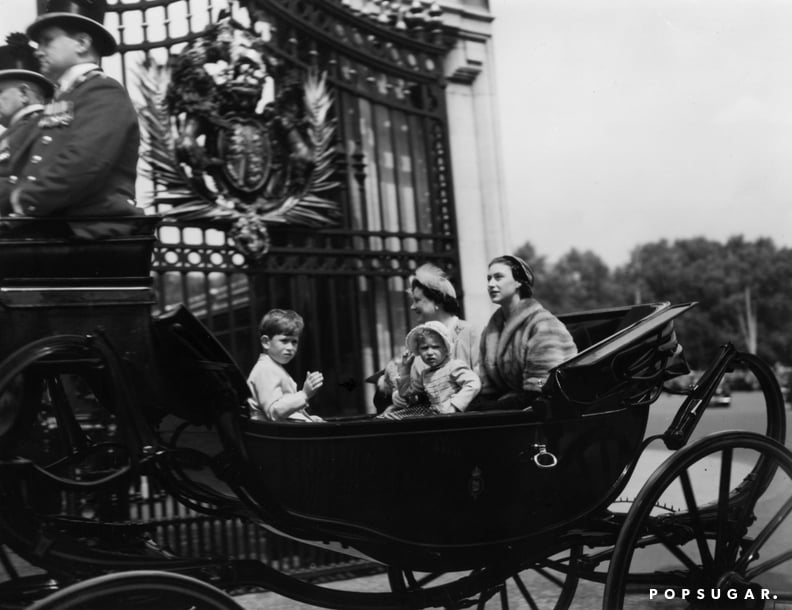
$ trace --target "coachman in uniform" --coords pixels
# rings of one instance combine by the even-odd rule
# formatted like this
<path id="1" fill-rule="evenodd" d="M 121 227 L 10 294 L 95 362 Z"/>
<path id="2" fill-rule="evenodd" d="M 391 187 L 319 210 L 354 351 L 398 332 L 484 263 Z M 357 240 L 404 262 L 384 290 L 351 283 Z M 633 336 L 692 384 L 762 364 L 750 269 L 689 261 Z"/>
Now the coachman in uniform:
<path id="1" fill-rule="evenodd" d="M 117 44 L 112 34 L 102 25 L 106 8 L 105 0 L 49 0 L 46 10 L 28 28 L 27 35 L 39 44 L 36 54 L 41 63 L 41 71 L 57 85 L 54 100 L 46 106 L 37 123 L 37 134 L 17 172 L 8 178 L 12 182 L 11 203 L 15 213 L 24 216 L 58 216 L 68 218 L 71 231 L 78 237 L 105 237 L 129 232 L 131 224 L 112 221 L 111 217 L 141 215 L 143 211 L 135 206 L 135 181 L 140 137 L 136 111 L 124 87 L 101 70 L 99 60 L 116 52 Z"/>
<path id="2" fill-rule="evenodd" d="M 7 179 L 12 173 L 12 168 L 18 166 L 22 152 L 26 150 L 36 136 L 37 122 L 46 102 L 52 97 L 54 90 L 53 84 L 39 73 L 40 66 L 26 35 L 19 33 L 9 34 L 5 46 L 0 47 L 0 123 L 5 129 L 0 136 L 0 216 L 6 216 L 12 212 L 10 204 L 10 185 Z"/>

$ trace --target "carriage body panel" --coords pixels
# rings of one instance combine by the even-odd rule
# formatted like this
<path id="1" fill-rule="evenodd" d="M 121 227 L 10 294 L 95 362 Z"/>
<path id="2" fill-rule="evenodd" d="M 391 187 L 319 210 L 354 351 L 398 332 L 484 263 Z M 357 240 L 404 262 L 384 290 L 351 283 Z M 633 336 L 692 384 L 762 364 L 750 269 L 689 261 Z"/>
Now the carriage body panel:
<path id="1" fill-rule="evenodd" d="M 619 491 L 621 475 L 638 457 L 649 408 L 636 409 L 628 408 L 567 420 L 542 423 L 530 412 L 471 413 L 397 421 L 379 420 L 335 421 L 311 424 L 248 421 L 242 428 L 249 466 L 243 484 L 248 495 L 286 531 L 310 530 L 317 536 L 342 541 L 383 562 L 431 569 L 468 568 L 496 558 L 510 548 L 545 554 L 544 537 L 555 537 L 604 505 Z M 543 447 L 557 459 L 557 464 L 547 468 L 547 454 L 537 459 Z"/>
<path id="2" fill-rule="evenodd" d="M 648 357 L 642 367 L 661 371 L 676 345 L 662 329 L 687 308 L 658 303 L 570 315 L 567 321 L 583 348 L 576 360 L 586 375 L 607 375 L 611 384 L 625 382 L 630 392 L 593 394 L 585 410 L 566 397 L 574 389 L 562 375 L 549 382 L 545 396 L 529 410 L 476 412 L 396 420 L 365 416 L 312 423 L 251 420 L 244 406 L 248 394 L 244 378 L 229 355 L 186 309 L 173 311 L 155 321 L 156 343 L 171 381 L 200 379 L 202 383 L 168 391 L 168 395 L 188 398 L 180 403 L 170 402 L 172 410 L 199 423 L 211 418 L 206 406 L 237 415 L 240 425 L 235 436 L 225 435 L 226 446 L 243 459 L 244 467 L 226 472 L 226 478 L 266 524 L 297 539 L 340 542 L 380 561 L 430 569 L 468 568 L 506 552 L 545 553 L 548 544 L 591 514 L 605 508 L 625 484 L 626 476 L 641 451 L 649 406 L 663 380 L 658 376 L 635 380 L 624 376 L 617 359 L 625 346 L 638 346 Z M 559 461 L 550 468 L 539 464 L 549 459 L 545 451 Z M 610 342 L 619 340 L 619 350 L 608 350 Z"/>

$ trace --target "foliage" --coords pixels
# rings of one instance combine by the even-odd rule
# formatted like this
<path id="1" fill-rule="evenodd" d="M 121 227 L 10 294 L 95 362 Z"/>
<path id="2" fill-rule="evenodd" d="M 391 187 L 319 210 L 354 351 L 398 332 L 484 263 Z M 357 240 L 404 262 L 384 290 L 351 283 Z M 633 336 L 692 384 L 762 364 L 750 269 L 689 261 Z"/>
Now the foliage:
<path id="1" fill-rule="evenodd" d="M 700 237 L 673 241 L 663 240 L 636 246 L 627 265 L 611 270 L 595 253 L 572 250 L 553 265 L 537 254 L 530 244 L 523 245 L 516 253 L 535 265 L 537 298 L 552 310 L 561 312 L 617 306 L 639 302 L 668 301 L 675 303 L 698 301 L 698 306 L 678 320 L 678 332 L 685 347 L 686 355 L 693 366 L 705 367 L 721 344 L 732 341 L 739 349 L 754 352 L 772 363 L 789 364 L 792 357 L 792 301 L 789 288 L 792 284 L 792 250 L 776 247 L 771 239 L 761 238 L 751 242 L 737 235 L 722 243 Z"/>
<path id="2" fill-rule="evenodd" d="M 514 253 L 530 263 L 534 271 L 537 296 L 541 302 L 553 311 L 568 312 L 610 307 L 633 302 L 630 289 L 619 281 L 619 276 L 612 274 L 606 264 L 594 253 L 590 251 L 580 252 L 574 248 L 554 264 L 550 264 L 545 257 L 537 255 L 531 243 L 526 243 Z"/>

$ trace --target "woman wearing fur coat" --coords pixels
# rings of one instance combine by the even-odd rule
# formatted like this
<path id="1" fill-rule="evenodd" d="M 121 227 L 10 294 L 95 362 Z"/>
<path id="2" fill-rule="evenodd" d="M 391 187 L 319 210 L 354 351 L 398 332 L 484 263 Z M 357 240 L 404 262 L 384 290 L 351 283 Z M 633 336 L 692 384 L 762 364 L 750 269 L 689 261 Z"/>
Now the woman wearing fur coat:
<path id="1" fill-rule="evenodd" d="M 525 408 L 539 395 L 551 369 L 576 354 L 577 349 L 571 335 L 563 323 L 533 298 L 534 273 L 526 262 L 516 256 L 504 255 L 492 260 L 488 267 L 488 293 L 491 301 L 499 306 L 490 319 L 481 337 L 479 372 L 482 382 L 481 399 L 486 402 L 497 401 L 490 407 L 501 408 Z"/>

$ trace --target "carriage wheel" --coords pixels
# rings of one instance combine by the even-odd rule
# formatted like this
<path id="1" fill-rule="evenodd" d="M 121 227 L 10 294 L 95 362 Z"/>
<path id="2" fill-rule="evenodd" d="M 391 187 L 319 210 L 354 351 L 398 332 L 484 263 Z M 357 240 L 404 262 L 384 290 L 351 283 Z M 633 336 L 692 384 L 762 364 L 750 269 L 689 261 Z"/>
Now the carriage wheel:
<path id="1" fill-rule="evenodd" d="M 783 444 L 785 443 L 786 433 L 786 409 L 781 389 L 773 372 L 762 359 L 749 353 L 737 352 L 732 362 L 736 367 L 747 369 L 754 377 L 764 400 L 765 416 L 764 422 L 757 414 L 757 427 L 755 431 L 763 434 Z M 733 393 L 732 398 L 732 404 L 729 408 L 740 408 L 743 397 L 740 393 Z M 718 409 L 710 406 L 710 417 L 716 415 Z"/>
<path id="2" fill-rule="evenodd" d="M 564 610 L 568 608 L 573 600 L 579 579 L 579 561 L 583 550 L 579 544 L 568 550 L 552 557 L 538 561 L 529 566 L 517 570 L 506 579 L 494 586 L 489 586 L 478 592 L 476 596 L 464 602 L 472 601 L 477 608 L 496 608 L 507 609 L 514 606 L 521 607 L 525 605 L 533 610 L 541 609 Z M 478 573 L 474 571 L 467 575 L 440 573 L 418 573 L 391 567 L 388 573 L 391 589 L 398 594 L 422 590 L 430 600 L 436 591 L 454 581 L 461 586 L 466 586 L 465 581 L 469 580 L 474 586 Z M 461 600 L 453 600 L 453 607 Z"/>
<path id="3" fill-rule="evenodd" d="M 672 455 L 650 477 L 636 498 L 620 532 L 610 564 L 602 606 L 607 610 L 623 608 L 627 597 L 651 602 L 653 607 L 668 604 L 676 608 L 686 603 L 696 607 L 718 607 L 761 608 L 764 604 L 785 596 L 780 592 L 792 589 L 792 454 L 779 443 L 762 435 L 748 432 L 722 432 L 703 438 Z M 760 473 L 753 478 L 745 473 Z"/>
<path id="4" fill-rule="evenodd" d="M 723 407 L 731 411 L 739 411 L 746 414 L 745 421 L 740 429 L 763 434 L 783 444 L 786 437 L 786 409 L 780 386 L 773 372 L 763 360 L 752 354 L 734 351 L 728 363 L 728 370 L 737 369 L 745 369 L 752 375 L 761 395 L 761 403 L 752 392 L 732 392 L 730 406 Z M 706 434 L 707 428 L 711 432 L 722 429 L 720 422 L 723 411 L 717 406 L 713 397 L 706 406 L 702 419 L 693 431 L 690 443 Z"/>
<path id="5" fill-rule="evenodd" d="M 120 397 L 127 395 L 122 384 L 118 383 L 117 367 L 107 349 L 88 337 L 64 335 L 45 338 L 24 346 L 0 364 L 0 398 L 9 408 L 0 431 L 0 453 L 5 457 L 24 458 L 30 460 L 45 479 L 49 478 L 55 487 L 66 486 L 96 488 L 101 484 L 123 477 L 129 469 L 131 455 L 125 443 L 116 441 L 114 432 L 119 423 Z"/>
<path id="6" fill-rule="evenodd" d="M 181 610 L 244 610 L 234 599 L 215 587 L 197 579 L 176 573 L 156 571 L 133 571 L 99 576 L 67 587 L 30 606 L 27 610 L 105 610 L 110 607 L 116 610 L 152 610 L 156 609 Z"/>

